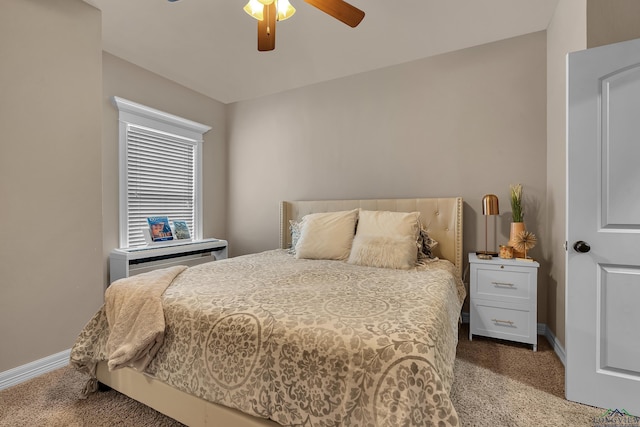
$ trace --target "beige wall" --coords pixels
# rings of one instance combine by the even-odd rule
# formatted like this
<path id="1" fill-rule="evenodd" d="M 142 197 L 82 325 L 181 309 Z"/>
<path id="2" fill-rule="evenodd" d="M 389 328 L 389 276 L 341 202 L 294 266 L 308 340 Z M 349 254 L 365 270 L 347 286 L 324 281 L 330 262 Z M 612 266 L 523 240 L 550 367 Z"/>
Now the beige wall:
<path id="1" fill-rule="evenodd" d="M 587 47 L 591 48 L 608 44 L 640 38 L 640 1 L 636 0 L 587 0 Z"/>
<path id="2" fill-rule="evenodd" d="M 465 200 L 464 247 L 466 252 L 484 247 L 484 222 L 480 200 L 485 193 L 498 194 L 502 215 L 496 219 L 499 244 L 508 240 L 510 218 L 509 185 L 517 182 L 524 184 L 527 227 L 536 234 L 543 230 L 546 191 L 546 34 L 540 32 L 515 38 L 315 85 L 229 106 L 229 237 L 234 255 L 274 248 L 278 245 L 278 201 L 288 199 L 375 198 L 462 196 Z M 544 323 L 546 314 L 546 285 L 542 280 L 540 288 L 539 320 Z M 542 240 L 532 254 L 538 258 L 547 243 Z M 544 260 L 542 270 L 549 269 Z"/>
<path id="3" fill-rule="evenodd" d="M 103 172 L 103 215 L 104 229 L 103 244 L 105 272 L 105 289 L 107 282 L 106 276 L 109 252 L 119 246 L 118 215 L 118 113 L 111 100 L 113 95 L 213 127 L 204 135 L 203 152 L 203 192 L 204 204 L 203 237 L 225 238 L 226 218 L 227 164 L 226 141 L 226 118 L 225 105 L 107 53 L 103 53 L 103 92 L 102 96 L 103 126 L 102 164 Z"/>
<path id="4" fill-rule="evenodd" d="M 0 372 L 69 349 L 81 328 L 93 314 L 102 299 L 101 140 L 101 16 L 99 11 L 80 0 L 3 0 L 0 13 L 0 139 L 2 147 L 0 158 L 0 223 L 3 229 L 0 250 Z"/>
<path id="5" fill-rule="evenodd" d="M 547 325 L 564 348 L 565 338 L 565 252 L 564 245 L 566 237 L 566 83 L 566 53 L 586 48 L 586 0 L 561 0 L 547 31 L 547 127 L 547 185 L 546 216 L 547 232 L 544 237 L 550 244 L 543 250 L 543 257 L 549 261 L 550 269 L 548 273 L 548 314 Z"/>
<path id="6" fill-rule="evenodd" d="M 118 115 L 109 98 L 115 95 L 212 126 L 212 130 L 205 135 L 203 149 L 204 237 L 226 237 L 226 114 L 225 105 L 101 51 L 101 13 L 81 0 L 12 0 L 3 4 L 0 19 L 2 64 L 0 68 L 2 151 L 0 162 L 2 171 L 0 220 L 5 224 L 17 224 L 4 230 L 4 244 L 0 246 L 0 342 L 0 372 L 10 369 L 70 348 L 81 329 L 101 305 L 107 281 L 107 255 L 118 243 Z M 43 216 L 47 223 L 39 226 Z"/>

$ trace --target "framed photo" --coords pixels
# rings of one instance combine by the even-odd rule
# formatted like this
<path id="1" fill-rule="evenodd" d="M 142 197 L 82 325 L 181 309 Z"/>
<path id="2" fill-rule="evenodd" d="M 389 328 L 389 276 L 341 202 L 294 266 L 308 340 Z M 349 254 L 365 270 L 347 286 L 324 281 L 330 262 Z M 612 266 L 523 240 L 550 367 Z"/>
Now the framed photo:
<path id="1" fill-rule="evenodd" d="M 181 240 L 187 239 L 191 239 L 190 232 L 188 225 L 185 221 L 173 221 L 174 230 L 175 236 L 176 239 Z"/>
<path id="2" fill-rule="evenodd" d="M 173 240 L 173 234 L 169 222 L 168 217 L 164 216 L 157 216 L 153 217 L 148 217 L 147 220 L 149 227 L 150 235 L 152 242 L 168 241 Z"/>

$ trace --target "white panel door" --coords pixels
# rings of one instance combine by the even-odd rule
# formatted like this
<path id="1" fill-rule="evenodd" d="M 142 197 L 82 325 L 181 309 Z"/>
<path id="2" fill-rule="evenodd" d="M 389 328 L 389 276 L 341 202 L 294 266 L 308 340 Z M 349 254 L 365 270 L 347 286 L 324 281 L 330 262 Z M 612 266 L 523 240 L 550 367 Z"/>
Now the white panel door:
<path id="1" fill-rule="evenodd" d="M 631 414 L 640 415 L 640 39 L 573 53 L 568 55 L 567 178 L 567 239 L 568 245 L 566 273 L 566 399 L 604 408 L 626 409 Z"/>

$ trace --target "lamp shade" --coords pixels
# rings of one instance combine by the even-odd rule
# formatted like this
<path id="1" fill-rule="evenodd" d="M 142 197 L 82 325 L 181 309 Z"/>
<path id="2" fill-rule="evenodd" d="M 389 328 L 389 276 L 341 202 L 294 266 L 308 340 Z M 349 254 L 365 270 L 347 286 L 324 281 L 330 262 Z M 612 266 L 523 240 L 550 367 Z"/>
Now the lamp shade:
<path id="1" fill-rule="evenodd" d="M 278 21 L 282 21 L 287 19 L 295 13 L 296 9 L 290 4 L 288 0 L 277 0 L 277 5 Z"/>
<path id="2" fill-rule="evenodd" d="M 482 207 L 483 215 L 499 215 L 499 202 L 497 196 L 493 194 L 488 194 L 483 197 L 482 202 Z"/>
<path id="3" fill-rule="evenodd" d="M 243 8 L 246 13 L 258 20 L 261 21 L 264 19 L 263 10 L 264 12 L 264 5 L 257 0 L 250 0 Z"/>

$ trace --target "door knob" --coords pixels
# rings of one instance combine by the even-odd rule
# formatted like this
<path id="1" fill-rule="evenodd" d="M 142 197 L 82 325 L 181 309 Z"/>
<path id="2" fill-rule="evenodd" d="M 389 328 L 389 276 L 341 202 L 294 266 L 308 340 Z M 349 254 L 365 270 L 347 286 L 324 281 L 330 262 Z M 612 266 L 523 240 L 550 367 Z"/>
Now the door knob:
<path id="1" fill-rule="evenodd" d="M 573 247 L 577 252 L 581 253 L 585 253 L 589 252 L 591 248 L 590 247 L 586 242 L 582 241 L 578 241 L 574 243 Z"/>

